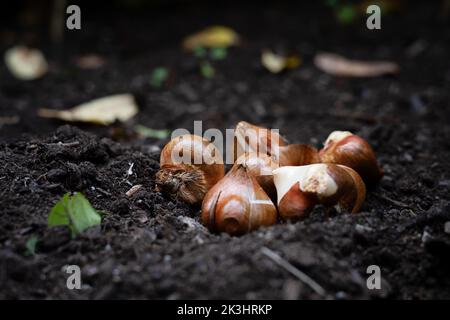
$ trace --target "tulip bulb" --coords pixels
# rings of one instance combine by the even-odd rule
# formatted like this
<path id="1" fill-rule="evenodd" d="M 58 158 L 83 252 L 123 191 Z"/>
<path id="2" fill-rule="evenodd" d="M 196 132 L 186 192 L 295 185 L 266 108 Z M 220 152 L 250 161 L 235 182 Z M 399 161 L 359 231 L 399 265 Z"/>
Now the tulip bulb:
<path id="1" fill-rule="evenodd" d="M 260 153 L 250 152 L 242 155 L 237 159 L 235 163 L 241 165 L 246 168 L 248 173 L 253 176 L 271 199 L 276 200 L 276 191 L 275 186 L 273 182 L 273 170 L 277 169 L 278 165 L 273 161 L 271 157 L 266 154 Z"/>
<path id="2" fill-rule="evenodd" d="M 272 152 L 272 158 L 274 158 L 274 161 L 277 162 L 280 167 L 285 166 L 296 166 L 307 165 L 321 162 L 317 149 L 309 145 L 305 144 L 289 144 L 291 145 L 280 146 Z"/>
<path id="3" fill-rule="evenodd" d="M 208 191 L 214 185 L 224 176 L 224 166 L 222 157 L 220 151 L 209 141 L 201 137 L 194 135 L 182 135 L 173 139 L 163 148 L 160 158 L 160 169 L 156 174 L 155 178 L 158 189 L 162 191 L 170 194 L 188 203 L 192 204 L 201 202 Z"/>
<path id="4" fill-rule="evenodd" d="M 256 126 L 244 121 L 240 121 L 237 125 L 235 129 L 234 144 L 235 160 L 243 154 L 252 152 L 268 154 L 270 157 L 274 150 L 278 149 L 278 147 L 286 145 L 286 141 L 274 130 Z"/>
<path id="5" fill-rule="evenodd" d="M 335 131 L 330 134 L 325 143 L 323 148 L 319 153 L 321 162 L 328 163 L 342 164 L 355 170 L 369 186 L 378 182 L 383 177 L 383 171 L 378 165 L 374 151 L 368 143 L 362 138 L 347 131 Z"/>
<path id="6" fill-rule="evenodd" d="M 363 181 L 356 171 L 346 166 L 333 164 L 313 164 L 304 166 L 288 166 L 279 168 L 273 171 L 274 179 L 274 183 L 277 190 L 277 194 L 278 210 L 281 217 L 286 220 L 297 220 L 307 216 L 317 204 L 322 204 L 326 206 L 335 206 L 338 211 L 345 210 L 354 213 L 358 212 L 365 197 L 366 189 Z"/>
<path id="7" fill-rule="evenodd" d="M 277 219 L 277 211 L 273 203 L 256 180 L 243 165 L 235 164 L 232 168 L 222 180 L 212 187 L 203 200 L 201 219 L 203 224 L 210 230 L 214 232 L 225 232 L 231 235 L 240 235 L 256 229 L 262 226 L 269 226 L 275 224 Z"/>

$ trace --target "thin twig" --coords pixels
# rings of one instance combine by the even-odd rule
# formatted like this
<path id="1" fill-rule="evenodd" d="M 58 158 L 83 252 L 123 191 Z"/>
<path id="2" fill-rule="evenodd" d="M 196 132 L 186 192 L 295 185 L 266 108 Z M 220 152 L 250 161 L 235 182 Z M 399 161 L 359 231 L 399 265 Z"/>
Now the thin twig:
<path id="1" fill-rule="evenodd" d="M 111 196 L 112 194 L 99 187 L 94 187 L 94 189 L 98 191 L 100 193 L 106 196 Z"/>
<path id="2" fill-rule="evenodd" d="M 130 197 L 140 190 L 142 187 L 142 185 L 138 184 L 140 185 L 135 185 L 128 190 L 125 194 L 126 194 L 126 196 Z"/>
<path id="3" fill-rule="evenodd" d="M 129 163 L 130 167 L 129 165 L 129 169 L 128 169 L 126 174 L 127 176 L 128 177 L 132 175 L 133 175 L 133 171 L 134 163 Z"/>
<path id="4" fill-rule="evenodd" d="M 413 208 L 409 205 L 400 201 L 395 200 L 388 197 L 387 196 L 375 193 L 374 194 L 375 196 L 381 199 L 389 202 L 399 207 L 407 208 L 411 209 Z"/>
<path id="5" fill-rule="evenodd" d="M 127 179 L 129 178 L 133 175 L 137 176 L 136 175 L 133 171 L 134 163 L 130 162 L 129 163 L 129 167 L 126 173 L 125 174 L 125 178 L 119 183 L 122 184 L 124 182 L 128 184 L 128 185 L 132 187 L 134 185 Z"/>
<path id="6" fill-rule="evenodd" d="M 276 253 L 270 249 L 266 247 L 262 247 L 261 250 L 262 253 L 274 261 L 275 263 L 283 268 L 307 285 L 320 296 L 325 296 L 325 289 L 321 286 L 314 280 L 310 277 L 295 267 Z"/>
<path id="7" fill-rule="evenodd" d="M 61 142 L 53 143 L 48 143 L 45 145 L 50 146 L 54 146 L 71 147 L 80 145 L 80 143 L 79 141 L 67 142 L 69 143 L 64 143 L 60 141 Z"/>

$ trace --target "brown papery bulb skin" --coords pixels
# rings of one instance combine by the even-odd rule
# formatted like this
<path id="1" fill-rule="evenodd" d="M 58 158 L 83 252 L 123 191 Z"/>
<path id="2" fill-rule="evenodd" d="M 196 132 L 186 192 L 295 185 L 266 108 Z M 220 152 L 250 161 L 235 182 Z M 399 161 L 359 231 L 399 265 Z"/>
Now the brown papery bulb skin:
<path id="1" fill-rule="evenodd" d="M 359 212 L 361 206 L 365 199 L 366 193 L 366 187 L 360 175 L 356 171 L 349 167 L 341 165 L 337 165 L 346 171 L 346 172 L 352 179 L 353 186 L 349 190 L 349 191 L 341 195 L 340 199 L 338 203 L 339 209 L 343 209 L 348 212 L 355 213 Z"/>
<path id="2" fill-rule="evenodd" d="M 308 216 L 314 207 L 318 202 L 316 197 L 314 194 L 303 192 L 299 189 L 299 184 L 296 182 L 286 194 L 283 199 L 278 205 L 278 210 L 280 215 L 283 220 L 298 221 L 296 220 L 302 219 Z"/>
<path id="3" fill-rule="evenodd" d="M 256 179 L 259 184 L 274 202 L 276 199 L 276 190 L 275 186 L 273 182 L 273 176 L 272 171 L 278 167 L 272 160 L 272 158 L 266 154 L 260 153 L 250 152 L 250 153 L 241 155 L 236 161 L 235 163 L 244 166 L 249 174 L 256 178 Z"/>
<path id="4" fill-rule="evenodd" d="M 163 148 L 160 158 L 160 169 L 156 174 L 155 178 L 157 187 L 162 191 L 168 193 L 185 202 L 192 204 L 201 202 L 208 191 L 214 185 L 224 176 L 224 166 L 222 156 L 219 150 L 210 142 L 206 139 L 195 135 L 182 135 L 173 139 Z"/>
<path id="5" fill-rule="evenodd" d="M 203 201 L 201 219 L 203 224 L 212 232 L 225 232 L 231 235 L 241 235 L 263 226 L 269 226 L 276 223 L 277 213 L 275 206 L 253 176 L 248 173 L 245 167 L 235 164 L 223 179 L 218 182 L 206 195 Z"/>
<path id="6" fill-rule="evenodd" d="M 287 144 L 283 137 L 276 132 L 266 128 L 257 126 L 244 121 L 240 121 L 235 128 L 234 145 L 234 158 L 235 160 L 243 154 L 251 152 L 262 153 L 271 155 L 274 149 Z"/>
<path id="7" fill-rule="evenodd" d="M 353 169 L 359 174 L 367 185 L 372 186 L 378 182 L 383 177 L 383 171 L 378 164 L 373 150 L 369 144 L 362 138 L 347 131 L 336 131 L 331 133 L 326 141 L 323 149 L 321 149 L 319 153 L 321 162 L 326 163 L 332 163 L 344 165 Z"/>
<path id="8" fill-rule="evenodd" d="M 288 145 L 283 137 L 276 132 L 266 128 L 256 126 L 244 121 L 240 121 L 236 127 L 235 131 L 234 148 L 235 160 L 244 154 L 253 153 L 269 155 L 276 166 L 294 166 L 311 164 L 320 162 L 320 158 L 317 149 L 307 144 L 292 144 Z"/>
<path id="9" fill-rule="evenodd" d="M 281 166 L 295 166 L 312 164 L 320 162 L 320 158 L 318 154 L 318 150 L 311 146 L 304 144 L 292 144 L 285 146 L 279 146 L 272 149 L 273 153 L 272 156 L 262 153 L 251 152 L 241 155 L 236 161 L 237 164 L 241 164 L 246 167 L 249 173 L 254 176 L 262 187 L 273 201 L 276 201 L 276 189 L 274 184 L 272 171 Z"/>
<path id="10" fill-rule="evenodd" d="M 280 146 L 277 154 L 276 150 L 272 153 L 272 157 L 275 158 L 275 163 L 278 159 L 278 164 L 280 167 L 285 166 L 296 166 L 307 165 L 316 163 L 320 163 L 320 157 L 317 149 L 309 145 L 305 144 L 292 144 L 284 146 Z"/>
<path id="11" fill-rule="evenodd" d="M 308 214 L 316 204 L 322 204 L 329 207 L 334 206 L 339 211 L 344 210 L 354 213 L 358 212 L 365 198 L 366 189 L 364 183 L 358 173 L 352 169 L 342 165 L 330 164 L 314 164 L 303 166 L 290 166 L 284 167 L 274 170 L 274 182 L 277 190 L 279 215 L 284 219 L 289 220 L 298 220 L 308 215 Z"/>

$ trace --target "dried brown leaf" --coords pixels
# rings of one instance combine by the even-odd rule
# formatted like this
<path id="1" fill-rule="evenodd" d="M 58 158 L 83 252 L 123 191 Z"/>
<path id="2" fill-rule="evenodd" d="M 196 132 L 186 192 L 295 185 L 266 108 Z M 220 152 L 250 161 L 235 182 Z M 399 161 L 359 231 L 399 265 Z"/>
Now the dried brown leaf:
<path id="1" fill-rule="evenodd" d="M 48 64 L 43 54 L 40 50 L 28 48 L 24 46 L 17 46 L 7 50 L 4 57 L 6 66 L 13 76 L 21 80 L 32 80 L 37 79 L 43 76 L 48 70 Z"/>
<path id="2" fill-rule="evenodd" d="M 355 77 L 375 77 L 383 75 L 396 73 L 399 71 L 399 67 L 396 63 L 388 61 L 367 61 L 351 60 L 339 55 L 330 53 L 320 53 L 315 56 L 314 61 L 316 67 L 325 72 L 334 76 Z"/>
<path id="3" fill-rule="evenodd" d="M 232 29 L 228 27 L 224 26 L 211 26 L 201 31 L 191 35 L 185 38 L 183 42 L 183 47 L 188 50 L 194 50 L 195 48 L 202 47 L 214 48 L 217 47 L 227 47 L 239 44 L 239 35 Z"/>
<path id="4" fill-rule="evenodd" d="M 39 116 L 47 118 L 55 118 L 67 121 L 75 121 L 95 123 L 105 125 L 110 124 L 118 120 L 124 122 L 128 120 L 137 114 L 138 108 L 131 94 L 119 94 L 96 99 L 80 105 L 68 110 L 56 110 L 41 108 L 38 112 Z"/>

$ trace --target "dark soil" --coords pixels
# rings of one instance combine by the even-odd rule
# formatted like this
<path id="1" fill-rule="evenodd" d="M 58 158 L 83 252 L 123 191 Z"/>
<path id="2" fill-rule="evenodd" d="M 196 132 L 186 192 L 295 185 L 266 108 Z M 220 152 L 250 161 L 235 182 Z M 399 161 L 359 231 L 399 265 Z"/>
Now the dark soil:
<path id="1" fill-rule="evenodd" d="M 326 7 L 308 8 L 289 4 L 190 6 L 181 4 L 119 15 L 113 11 L 83 11 L 83 30 L 67 32 L 63 59 L 58 63 L 53 59 L 51 72 L 41 80 L 25 83 L 13 79 L 2 64 L 0 68 L 0 117 L 19 117 L 19 123 L 0 126 L 0 298 L 50 298 L 54 299 L 155 298 L 169 299 L 192 298 L 322 298 L 263 254 L 261 248 L 270 248 L 325 288 L 327 298 L 405 298 L 409 299 L 450 298 L 450 235 L 444 231 L 444 223 L 450 220 L 450 104 L 449 29 L 438 4 L 425 3 L 402 8 L 402 12 L 382 18 L 382 31 L 367 31 L 364 19 L 349 26 L 338 26 Z M 159 150 L 167 141 L 137 138 L 116 132 L 129 126 L 98 127 L 76 124 L 79 128 L 35 116 L 38 107 L 63 109 L 94 98 L 121 92 L 133 92 L 141 109 L 134 121 L 152 128 L 193 128 L 193 120 L 203 120 L 203 128 L 232 128 L 240 119 L 278 129 L 292 142 L 310 143 L 318 147 L 332 130 L 350 130 L 367 139 L 374 148 L 386 174 L 375 190 L 370 190 L 359 215 L 338 214 L 317 206 L 310 218 L 300 222 L 280 224 L 239 237 L 212 234 L 199 224 L 199 208 L 175 201 L 155 191 L 154 175 L 159 166 Z M 210 24 L 226 24 L 236 29 L 246 39 L 241 47 L 231 49 L 225 61 L 213 62 L 216 72 L 214 79 L 204 79 L 198 71 L 198 59 L 180 49 L 180 41 L 184 36 Z M 369 79 L 345 79 L 328 76 L 314 67 L 311 57 L 322 49 L 356 58 L 395 60 L 402 66 L 398 76 Z M 92 228 L 73 240 L 66 228 L 46 228 L 49 209 L 67 191 L 82 191 L 97 210 L 107 211 L 99 228 Z M 301 52 L 304 63 L 297 69 L 278 75 L 269 74 L 259 63 L 260 50 L 267 47 Z M 107 60 L 107 66 L 95 71 L 82 71 L 71 63 L 78 54 L 100 52 Z M 64 265 L 78 264 L 82 270 L 82 290 L 67 290 Z M 156 66 L 167 66 L 171 71 L 170 81 L 161 89 L 150 87 L 150 72 Z M 366 285 L 366 267 L 374 264 L 381 267 L 382 290 L 367 290 Z M 22 39 L 12 26 L 2 28 L 1 49 Z M 33 235 L 39 236 L 35 255 L 26 255 L 25 243 Z M 37 34 L 34 41 L 52 57 L 51 47 Z M 144 187 L 130 198 L 124 194 L 136 183 Z M 132 163 L 133 175 L 126 175 Z"/>

